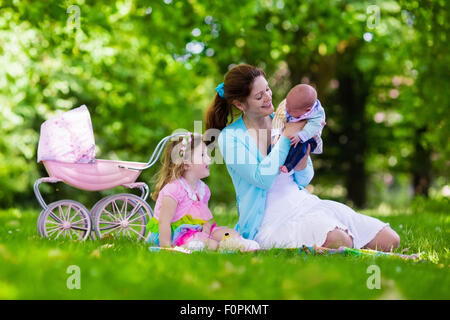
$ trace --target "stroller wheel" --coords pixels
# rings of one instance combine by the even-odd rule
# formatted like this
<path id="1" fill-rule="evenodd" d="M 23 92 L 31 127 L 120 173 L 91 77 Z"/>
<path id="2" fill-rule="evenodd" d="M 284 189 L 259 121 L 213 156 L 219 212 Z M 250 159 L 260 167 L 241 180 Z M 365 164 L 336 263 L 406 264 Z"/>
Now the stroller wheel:
<path id="1" fill-rule="evenodd" d="M 88 211 L 85 206 L 78 202 L 71 200 L 61 200 L 52 203 L 41 213 L 38 224 L 38 230 L 43 237 L 51 239 L 59 239 L 64 238 L 74 240 L 79 240 L 83 241 L 88 238 L 91 230 L 91 219 Z"/>
<path id="2" fill-rule="evenodd" d="M 43 236 L 43 232 L 42 234 L 41 227 L 42 223 L 41 221 L 43 216 L 43 212 L 46 210 L 42 210 L 39 215 L 38 217 L 37 224 L 37 229 L 38 233 L 42 238 Z"/>
<path id="3" fill-rule="evenodd" d="M 92 225 L 92 230 L 94 227 L 94 223 L 95 217 L 97 213 L 96 213 L 101 204 L 106 201 L 111 197 L 114 195 L 109 195 L 97 201 L 91 209 L 90 213 Z M 96 240 L 96 234 L 95 232 L 91 232 L 91 236 L 90 234 L 92 240 Z"/>
<path id="4" fill-rule="evenodd" d="M 138 196 L 131 194 L 119 194 L 110 197 L 95 209 L 94 224 L 94 229 L 98 238 L 112 237 L 117 238 L 126 238 L 134 240 L 138 240 L 145 239 L 146 226 L 147 222 L 147 217 L 152 217 L 152 210 L 148 204 Z"/>

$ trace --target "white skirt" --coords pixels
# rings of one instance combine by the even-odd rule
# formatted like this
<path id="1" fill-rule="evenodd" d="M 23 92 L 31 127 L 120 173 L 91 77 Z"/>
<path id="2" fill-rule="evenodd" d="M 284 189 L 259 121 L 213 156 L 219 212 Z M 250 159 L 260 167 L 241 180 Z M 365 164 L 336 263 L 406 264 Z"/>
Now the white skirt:
<path id="1" fill-rule="evenodd" d="M 314 245 L 321 246 L 325 243 L 328 232 L 338 228 L 346 232 L 353 238 L 353 248 L 362 248 L 367 244 L 385 227 L 390 225 L 372 217 L 357 213 L 349 207 L 338 202 L 327 200 L 323 200 L 305 190 L 300 190 L 293 179 L 293 169 L 288 173 L 280 173 L 267 194 L 264 219 L 255 238 L 262 248 L 297 248 L 303 245 L 310 246 Z"/>

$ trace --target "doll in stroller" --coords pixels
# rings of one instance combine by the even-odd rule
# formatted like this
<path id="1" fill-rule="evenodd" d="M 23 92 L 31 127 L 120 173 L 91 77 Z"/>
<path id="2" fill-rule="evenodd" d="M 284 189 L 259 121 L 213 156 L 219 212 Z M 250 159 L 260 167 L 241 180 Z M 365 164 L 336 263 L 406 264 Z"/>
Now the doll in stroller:
<path id="1" fill-rule="evenodd" d="M 151 219 L 153 212 L 151 207 L 146 201 L 149 194 L 149 189 L 146 183 L 136 181 L 142 171 L 154 165 L 159 158 L 166 143 L 170 138 L 184 134 L 179 132 L 161 139 L 147 163 L 110 160 L 95 159 L 95 144 L 91 121 L 88 109 L 84 105 L 42 123 L 38 149 L 38 162 L 42 162 L 49 176 L 40 178 L 34 183 L 34 192 L 38 201 L 42 208 L 37 223 L 37 229 L 40 236 L 51 239 L 67 239 L 84 241 L 89 238 L 122 237 L 135 240 L 145 239 L 147 221 Z M 101 199 L 89 210 L 81 203 L 70 199 L 60 200 L 47 204 L 44 200 L 39 189 L 40 184 L 62 182 L 78 189 L 90 191 L 101 191 L 121 186 L 131 189 L 140 189 L 140 196 L 130 193 L 123 193 L 110 195 Z"/>

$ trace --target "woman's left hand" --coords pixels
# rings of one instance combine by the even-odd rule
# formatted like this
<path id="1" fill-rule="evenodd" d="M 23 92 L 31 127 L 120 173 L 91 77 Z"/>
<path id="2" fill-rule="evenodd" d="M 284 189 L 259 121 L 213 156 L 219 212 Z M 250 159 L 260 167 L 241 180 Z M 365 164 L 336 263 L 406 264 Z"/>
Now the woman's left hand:
<path id="1" fill-rule="evenodd" d="M 297 164 L 294 169 L 296 171 L 300 171 L 306 168 L 307 164 L 307 162 L 309 155 L 311 147 L 308 143 L 307 149 L 305 155 Z"/>

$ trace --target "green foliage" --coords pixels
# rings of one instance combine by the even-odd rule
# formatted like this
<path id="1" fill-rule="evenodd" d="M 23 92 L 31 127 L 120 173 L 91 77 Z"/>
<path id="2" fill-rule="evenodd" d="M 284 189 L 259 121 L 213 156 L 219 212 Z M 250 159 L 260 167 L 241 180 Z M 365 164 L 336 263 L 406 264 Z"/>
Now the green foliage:
<path id="1" fill-rule="evenodd" d="M 0 1 L 0 207 L 18 203 L 35 202 L 32 192 L 34 180 L 46 174 L 42 166 L 35 163 L 40 124 L 53 115 L 86 104 L 91 113 L 99 158 L 144 161 L 149 158 L 159 140 L 179 128 L 194 130 L 193 120 L 201 120 L 214 95 L 214 88 L 231 65 L 244 62 L 262 67 L 268 75 L 276 106 L 293 84 L 306 81 L 315 84 L 327 112 L 327 126 L 324 131 L 324 154 L 314 158 L 316 174 L 313 184 L 324 189 L 343 183 L 347 191 L 347 198 L 355 200 L 350 181 L 361 179 L 368 186 L 369 206 L 383 200 L 381 196 L 391 187 L 390 181 L 402 181 L 401 190 L 407 190 L 410 176 L 428 165 L 417 158 L 418 145 L 425 150 L 432 176 L 438 190 L 449 182 L 436 177 L 448 175 L 448 159 L 450 155 L 448 109 L 449 95 L 446 84 L 449 72 L 448 38 L 448 1 L 302 1 L 189 1 L 100 1 L 79 1 L 72 2 Z M 224 166 L 215 166 L 207 181 L 213 191 L 212 202 L 234 205 L 235 196 L 232 184 Z M 45 189 L 51 200 L 76 197 L 72 188 L 58 186 Z M 73 24 L 74 14 L 66 11 L 72 4 L 80 8 L 80 28 Z M 141 180 L 149 182 L 156 169 L 152 168 L 142 174 Z M 363 163 L 357 177 L 351 171 L 355 160 Z M 374 4 L 380 9 L 379 19 L 367 9 Z M 100 197 L 82 194 L 91 203 Z"/>
<path id="2" fill-rule="evenodd" d="M 434 213 L 440 213 L 444 214 L 448 213 L 450 206 L 450 202 L 448 198 L 434 199 L 427 199 L 421 196 L 416 196 L 413 200 L 411 204 L 411 209 L 412 213 L 419 214 L 423 212 Z"/>

